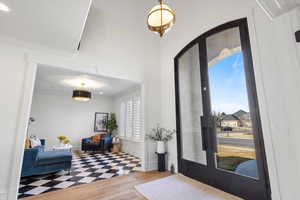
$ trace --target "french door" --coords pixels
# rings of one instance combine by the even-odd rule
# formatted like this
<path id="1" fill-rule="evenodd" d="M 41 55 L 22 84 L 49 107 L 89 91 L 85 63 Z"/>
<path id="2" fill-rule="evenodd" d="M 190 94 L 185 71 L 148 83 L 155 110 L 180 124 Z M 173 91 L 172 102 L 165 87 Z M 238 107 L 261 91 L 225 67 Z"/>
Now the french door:
<path id="1" fill-rule="evenodd" d="M 188 44 L 175 58 L 176 115 L 177 119 L 178 164 L 180 173 L 243 198 L 251 200 L 267 200 L 271 198 L 266 160 L 256 91 L 250 43 L 247 23 L 247 19 L 240 19 L 219 26 L 205 33 Z"/>

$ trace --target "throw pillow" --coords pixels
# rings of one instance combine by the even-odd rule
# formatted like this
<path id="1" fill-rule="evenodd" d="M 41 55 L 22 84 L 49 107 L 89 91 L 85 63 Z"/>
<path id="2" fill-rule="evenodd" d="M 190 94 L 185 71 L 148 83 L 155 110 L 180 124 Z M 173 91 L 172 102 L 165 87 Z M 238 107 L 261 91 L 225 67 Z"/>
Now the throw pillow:
<path id="1" fill-rule="evenodd" d="M 31 148 L 31 143 L 29 138 L 27 137 L 26 136 L 25 145 L 26 150 L 27 149 Z"/>
<path id="2" fill-rule="evenodd" d="M 96 134 L 96 136 L 98 137 L 99 143 L 102 137 L 102 134 Z"/>
<path id="3" fill-rule="evenodd" d="M 37 146 L 41 146 L 41 141 L 37 138 L 32 138 L 30 139 L 31 143 L 31 147 L 33 148 Z"/>
<path id="4" fill-rule="evenodd" d="M 101 138 L 101 134 L 96 134 L 96 135 L 91 137 L 93 142 L 96 143 L 100 143 Z"/>
<path id="5" fill-rule="evenodd" d="M 92 136 L 91 139 L 93 143 L 97 143 L 98 141 L 96 136 Z"/>

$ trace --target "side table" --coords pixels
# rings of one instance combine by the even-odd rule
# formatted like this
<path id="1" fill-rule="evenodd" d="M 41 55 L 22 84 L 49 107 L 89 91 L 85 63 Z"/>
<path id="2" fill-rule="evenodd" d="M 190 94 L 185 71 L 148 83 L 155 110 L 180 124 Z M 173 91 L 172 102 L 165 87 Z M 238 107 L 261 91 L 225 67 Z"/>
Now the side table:
<path id="1" fill-rule="evenodd" d="M 158 171 L 162 172 L 166 171 L 166 156 L 167 152 L 163 153 L 159 153 L 155 152 L 157 154 L 158 158 Z"/>
<path id="2" fill-rule="evenodd" d="M 113 144 L 112 153 L 119 153 L 120 151 L 120 143 L 115 143 Z"/>

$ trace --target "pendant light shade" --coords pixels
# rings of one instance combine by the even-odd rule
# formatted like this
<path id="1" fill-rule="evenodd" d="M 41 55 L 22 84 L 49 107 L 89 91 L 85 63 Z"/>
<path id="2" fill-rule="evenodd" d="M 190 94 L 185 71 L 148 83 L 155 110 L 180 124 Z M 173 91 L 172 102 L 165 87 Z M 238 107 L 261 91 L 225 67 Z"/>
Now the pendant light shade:
<path id="1" fill-rule="evenodd" d="M 159 0 L 159 2 L 160 4 L 152 8 L 148 15 L 147 23 L 149 30 L 159 33 L 159 34 L 161 37 L 174 25 L 175 21 L 176 15 L 175 11 L 168 7 L 167 5 L 163 4 L 163 0 Z"/>
<path id="2" fill-rule="evenodd" d="M 91 98 L 91 92 L 83 90 L 74 90 L 73 93 L 72 98 L 77 101 L 81 101 L 85 102 L 90 100 Z"/>

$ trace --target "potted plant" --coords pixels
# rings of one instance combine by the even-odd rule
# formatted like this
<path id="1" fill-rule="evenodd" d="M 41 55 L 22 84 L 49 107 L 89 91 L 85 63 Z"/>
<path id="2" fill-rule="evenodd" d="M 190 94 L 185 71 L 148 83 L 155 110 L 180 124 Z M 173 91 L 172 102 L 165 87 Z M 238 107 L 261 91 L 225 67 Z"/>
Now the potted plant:
<path id="1" fill-rule="evenodd" d="M 176 130 L 171 130 L 159 127 L 159 124 L 157 127 L 152 129 L 150 134 L 147 135 L 146 138 L 157 142 L 157 153 L 161 154 L 164 153 L 165 153 L 165 143 L 169 141 L 173 138 L 173 134 L 176 133 Z"/>
<path id="2" fill-rule="evenodd" d="M 115 130 L 117 130 L 118 126 L 117 124 L 116 117 L 115 113 L 111 113 L 110 116 L 109 120 L 107 122 L 108 135 L 111 136 L 113 136 Z"/>

